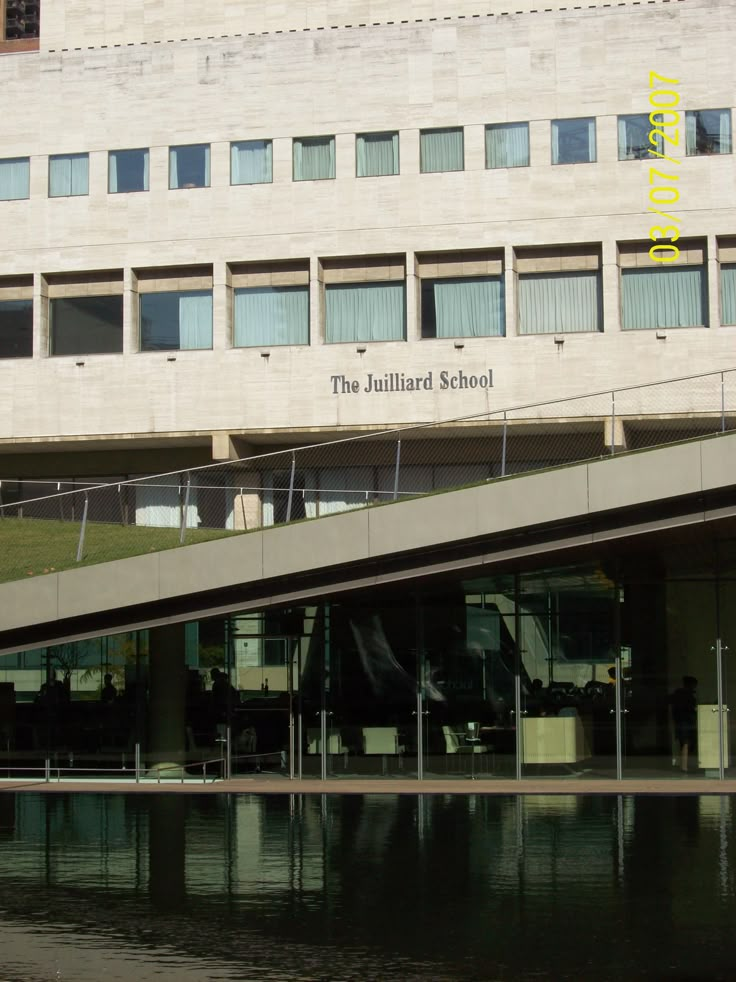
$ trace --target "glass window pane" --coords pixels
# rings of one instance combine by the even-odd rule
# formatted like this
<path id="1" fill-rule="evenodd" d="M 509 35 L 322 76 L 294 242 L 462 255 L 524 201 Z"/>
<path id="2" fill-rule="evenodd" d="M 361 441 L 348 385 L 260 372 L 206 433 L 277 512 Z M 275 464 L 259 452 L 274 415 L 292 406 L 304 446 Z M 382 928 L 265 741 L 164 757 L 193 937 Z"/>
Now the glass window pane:
<path id="1" fill-rule="evenodd" d="M 586 331 L 598 331 L 602 329 L 600 278 L 598 271 L 583 271 L 567 273 L 543 273 L 523 274 L 519 275 L 519 334 L 564 333 Z"/>
<path id="2" fill-rule="evenodd" d="M 25 199 L 29 197 L 29 158 L 0 159 L 0 200 L 12 200 Z"/>
<path id="3" fill-rule="evenodd" d="M 325 334 L 327 342 L 403 340 L 405 336 L 405 288 L 403 281 L 362 284 L 328 285 L 325 289 Z"/>
<path id="4" fill-rule="evenodd" d="M 49 189 L 48 193 L 50 197 L 84 195 L 88 193 L 89 158 L 87 153 L 81 154 L 56 155 L 49 158 Z"/>
<path id="5" fill-rule="evenodd" d="M 212 292 L 206 291 L 172 291 L 144 294 L 140 298 L 141 351 L 207 349 L 212 347 Z"/>
<path id="6" fill-rule="evenodd" d="M 421 321 L 422 337 L 429 338 L 504 336 L 504 305 L 503 282 L 501 277 L 462 278 L 435 280 L 422 280 L 421 291 Z"/>
<path id="7" fill-rule="evenodd" d="M 459 171 L 464 169 L 464 134 L 462 128 L 447 128 L 420 132 L 420 172 L 425 173 Z"/>
<path id="8" fill-rule="evenodd" d="M 117 353 L 123 351 L 123 299 L 121 295 L 107 296 L 64 298 L 51 298 L 50 303 L 50 355 L 71 355 L 102 353 Z"/>
<path id="9" fill-rule="evenodd" d="M 356 172 L 358 177 L 395 175 L 399 173 L 399 133 L 386 133 L 358 134 L 356 144 Z"/>
<path id="10" fill-rule="evenodd" d="M 309 344 L 309 290 L 306 286 L 241 288 L 235 290 L 234 318 L 234 343 L 235 347 L 250 346 L 296 344 Z"/>
<path id="11" fill-rule="evenodd" d="M 686 111 L 686 155 L 728 154 L 732 151 L 731 134 L 731 111 L 727 109 L 716 110 Z"/>
<path id="12" fill-rule="evenodd" d="M 239 185 L 272 182 L 272 142 L 268 140 L 256 140 L 236 142 L 231 143 L 231 185 Z"/>
<path id="13" fill-rule="evenodd" d="M 190 145 L 186 146 L 171 147 L 169 154 L 169 189 L 186 189 L 210 186 L 210 145 Z"/>
<path id="14" fill-rule="evenodd" d="M 674 269 L 622 269 L 622 326 L 623 330 L 704 326 L 707 322 L 706 282 L 703 267 L 692 265 Z"/>
<path id="15" fill-rule="evenodd" d="M 721 321 L 723 324 L 736 325 L 736 265 L 723 265 L 721 268 Z"/>
<path id="16" fill-rule="evenodd" d="M 300 138 L 293 141 L 293 181 L 331 179 L 335 179 L 335 141 L 333 136 L 325 137 Z"/>
<path id="17" fill-rule="evenodd" d="M 110 151 L 108 156 L 109 168 L 109 182 L 108 187 L 109 193 L 124 193 L 144 191 L 149 191 L 149 149 L 133 149 L 125 150 Z"/>
<path id="18" fill-rule="evenodd" d="M 32 327 L 33 303 L 31 299 L 25 300 L 0 301 L 0 358 L 32 357 Z"/>
<path id="19" fill-rule="evenodd" d="M 519 123 L 495 124 L 486 127 L 486 168 L 497 168 L 529 166 L 529 136 L 528 123 Z"/>
<path id="20" fill-rule="evenodd" d="M 651 158 L 650 150 L 663 153 L 661 131 L 654 130 L 649 120 L 648 114 L 618 116 L 618 160 L 644 159 Z M 652 131 L 656 132 L 655 143 L 650 143 L 649 136 Z"/>
<path id="21" fill-rule="evenodd" d="M 552 164 L 565 164 L 591 162 L 595 162 L 596 158 L 595 127 L 595 120 L 591 118 L 552 120 Z"/>

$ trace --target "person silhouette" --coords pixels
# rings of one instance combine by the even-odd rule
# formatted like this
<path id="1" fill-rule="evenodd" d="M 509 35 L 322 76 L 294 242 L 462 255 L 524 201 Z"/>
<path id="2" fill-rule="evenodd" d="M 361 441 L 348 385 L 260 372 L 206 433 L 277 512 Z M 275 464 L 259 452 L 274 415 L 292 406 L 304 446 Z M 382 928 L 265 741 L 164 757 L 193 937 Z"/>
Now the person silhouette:
<path id="1" fill-rule="evenodd" d="M 112 703 L 115 701 L 117 694 L 117 690 L 113 683 L 113 679 L 112 674 L 108 673 L 104 675 L 104 683 L 101 692 L 101 702 L 108 704 Z"/>
<path id="2" fill-rule="evenodd" d="M 682 686 L 674 691 L 670 697 L 670 703 L 675 734 L 680 746 L 680 769 L 684 772 L 688 771 L 688 759 L 691 752 L 695 750 L 697 733 L 697 681 L 695 677 L 685 675 L 682 679 Z"/>

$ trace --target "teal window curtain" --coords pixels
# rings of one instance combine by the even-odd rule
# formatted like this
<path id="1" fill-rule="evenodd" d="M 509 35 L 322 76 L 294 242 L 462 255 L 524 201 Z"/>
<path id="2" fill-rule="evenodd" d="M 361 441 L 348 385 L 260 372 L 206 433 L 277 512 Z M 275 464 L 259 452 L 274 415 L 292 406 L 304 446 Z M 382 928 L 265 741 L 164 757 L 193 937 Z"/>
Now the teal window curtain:
<path id="1" fill-rule="evenodd" d="M 487 126 L 485 131 L 486 147 L 486 169 L 529 166 L 529 134 L 528 123 L 511 123 Z"/>
<path id="2" fill-rule="evenodd" d="M 169 151 L 169 189 L 184 189 L 210 186 L 210 145 L 189 145 L 185 146 L 171 147 Z"/>
<path id="3" fill-rule="evenodd" d="M 294 138 L 293 145 L 293 177 L 295 181 L 331 179 L 335 179 L 335 137 Z"/>
<path id="4" fill-rule="evenodd" d="M 378 341 L 403 340 L 405 336 L 405 286 L 403 282 L 386 282 L 365 284 L 327 285 L 325 289 L 325 336 L 328 343 L 356 341 Z"/>
<path id="5" fill-rule="evenodd" d="M 599 274 L 595 271 L 565 273 L 520 274 L 518 284 L 519 318 L 519 333 L 523 335 L 553 333 L 568 333 L 601 330 L 602 319 Z"/>
<path id="6" fill-rule="evenodd" d="M 721 274 L 721 323 L 728 325 L 736 325 L 736 265 L 722 265 L 720 270 Z"/>
<path id="7" fill-rule="evenodd" d="M 231 143 L 231 185 L 266 183 L 272 183 L 272 142 L 268 140 L 257 140 Z"/>
<path id="8" fill-rule="evenodd" d="M 662 153 L 662 145 L 663 141 L 659 131 L 654 131 L 647 114 L 618 116 L 618 160 L 653 159 L 649 153 L 649 149 Z M 656 132 L 655 145 L 649 142 L 650 132 Z"/>
<path id="9" fill-rule="evenodd" d="M 66 196 L 87 195 L 89 183 L 89 158 L 87 154 L 51 156 L 49 160 L 49 196 Z"/>
<path id="10" fill-rule="evenodd" d="M 685 266 L 672 269 L 622 269 L 622 329 L 627 330 L 702 326 L 706 325 L 706 285 L 704 268 L 700 266 Z"/>
<path id="11" fill-rule="evenodd" d="M 504 336 L 503 281 L 499 278 L 479 278 L 437 281 L 433 285 L 436 325 L 436 338 L 498 336 Z"/>
<path id="12" fill-rule="evenodd" d="M 136 149 L 133 150 L 110 151 L 108 157 L 108 193 L 123 193 L 149 190 L 149 149 Z"/>
<path id="13" fill-rule="evenodd" d="M 211 293 L 192 292 L 179 295 L 179 320 L 180 346 L 181 350 L 212 348 L 212 297 Z"/>
<path id="14" fill-rule="evenodd" d="M 0 160 L 0 200 L 16 200 L 29 198 L 29 158 L 15 158 L 11 159 Z"/>
<path id="15" fill-rule="evenodd" d="M 136 525 L 142 526 L 178 528 L 181 524 L 183 515 L 183 489 L 173 474 L 166 477 L 158 478 L 135 485 L 135 515 Z M 198 528 L 200 521 L 197 500 L 197 488 L 191 488 L 189 496 L 189 502 L 186 514 L 186 528 Z"/>
<path id="16" fill-rule="evenodd" d="M 464 169 L 464 136 L 462 127 L 441 129 L 424 131 L 420 133 L 420 172 L 425 173 L 460 171 Z"/>
<path id="17" fill-rule="evenodd" d="M 309 291 L 307 285 L 292 287 L 239 288 L 235 290 L 234 315 L 234 346 L 240 347 L 270 345 L 309 344 Z"/>
<path id="18" fill-rule="evenodd" d="M 395 175 L 399 173 L 399 133 L 374 133 L 372 134 L 358 134 L 356 148 L 357 177 Z"/>

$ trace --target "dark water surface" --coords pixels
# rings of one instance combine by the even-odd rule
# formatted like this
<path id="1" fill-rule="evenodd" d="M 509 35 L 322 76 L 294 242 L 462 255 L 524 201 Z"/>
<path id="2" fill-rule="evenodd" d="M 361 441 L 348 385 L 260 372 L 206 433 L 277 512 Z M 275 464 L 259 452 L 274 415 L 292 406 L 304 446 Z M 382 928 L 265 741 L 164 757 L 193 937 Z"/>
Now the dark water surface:
<path id="1" fill-rule="evenodd" d="M 0 791 L 0 979 L 5 980 L 177 980 L 640 979 L 736 979 L 736 900 L 733 809 L 729 796 L 620 797 L 436 795 L 254 796 L 16 794 Z"/>

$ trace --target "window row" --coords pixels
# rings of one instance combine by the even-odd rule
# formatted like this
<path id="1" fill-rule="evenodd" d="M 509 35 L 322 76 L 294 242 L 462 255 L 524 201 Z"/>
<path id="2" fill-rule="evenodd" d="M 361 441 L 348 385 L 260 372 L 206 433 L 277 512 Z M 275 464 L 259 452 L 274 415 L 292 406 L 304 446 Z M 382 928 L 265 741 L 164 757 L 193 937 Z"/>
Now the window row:
<path id="1" fill-rule="evenodd" d="M 726 154 L 732 152 L 731 109 L 691 111 L 685 113 L 686 155 Z M 589 163 L 597 161 L 595 118 L 557 119 L 551 122 L 551 164 Z M 522 167 L 530 164 L 529 124 L 525 122 L 491 124 L 485 127 L 485 163 L 487 169 Z M 465 164 L 464 127 L 420 130 L 420 173 L 463 171 Z M 399 131 L 357 134 L 356 139 L 355 172 L 357 177 L 391 176 L 400 174 Z M 250 140 L 230 143 L 230 183 L 235 186 L 273 182 L 273 149 L 271 140 Z M 294 181 L 326 180 L 336 178 L 335 136 L 294 138 L 292 160 Z M 147 148 L 114 150 L 108 153 L 108 193 L 149 191 L 149 152 Z M 169 189 L 210 187 L 210 144 L 169 147 Z M 54 155 L 49 158 L 48 193 L 50 197 L 85 195 L 89 193 L 89 157 L 88 153 Z M 653 149 L 662 154 L 662 138 L 658 129 L 651 143 L 652 124 L 648 114 L 618 116 L 618 160 L 645 159 Z M 16 200 L 30 197 L 30 157 L 0 160 L 0 200 Z"/>
<path id="2" fill-rule="evenodd" d="M 599 248 L 520 249 L 515 262 L 516 332 L 519 336 L 603 331 L 602 275 Z M 416 256 L 418 334 L 424 339 L 506 336 L 505 278 L 501 259 L 491 253 L 475 253 L 469 261 L 461 254 Z M 406 275 L 401 257 L 383 257 L 360 264 L 325 260 L 321 275 L 321 332 L 324 343 L 403 341 L 407 339 Z M 644 243 L 620 249 L 620 323 L 622 331 L 708 326 L 708 283 L 704 249 L 696 243 L 682 250 L 681 262 L 665 267 L 651 263 Z M 231 346 L 243 348 L 310 344 L 310 292 L 308 268 L 284 264 L 272 274 L 247 267 L 232 276 Z M 211 275 L 190 275 L 141 279 L 134 312 L 140 351 L 209 349 L 213 346 L 213 295 Z M 122 276 L 82 286 L 82 280 L 48 279 L 48 352 L 51 356 L 122 352 L 124 323 Z M 0 358 L 33 356 L 33 286 L 0 280 Z M 736 245 L 720 264 L 720 323 L 736 326 Z"/>

